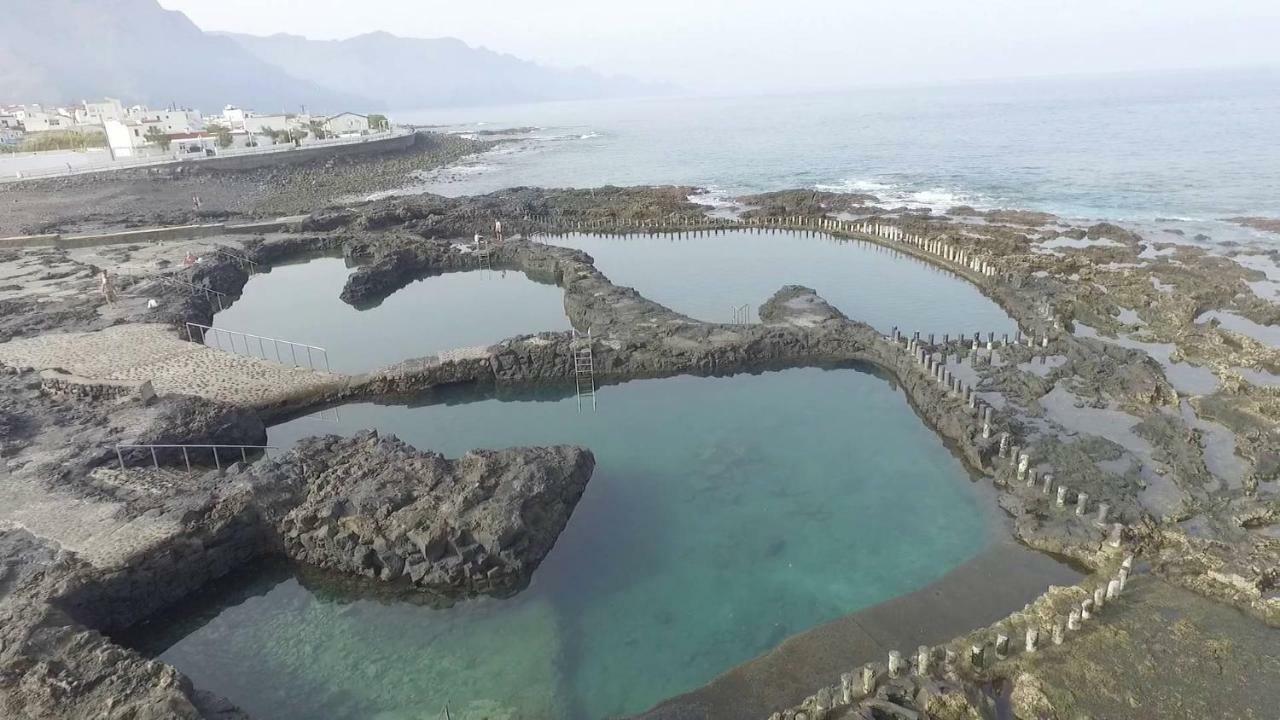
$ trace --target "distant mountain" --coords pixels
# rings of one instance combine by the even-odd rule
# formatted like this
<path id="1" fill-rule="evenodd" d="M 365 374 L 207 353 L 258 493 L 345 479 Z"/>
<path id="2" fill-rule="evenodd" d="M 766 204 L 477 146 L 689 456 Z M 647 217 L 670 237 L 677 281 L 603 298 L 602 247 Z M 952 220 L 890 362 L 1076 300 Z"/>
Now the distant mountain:
<path id="1" fill-rule="evenodd" d="M 406 109 L 451 106 L 461 106 L 661 94 L 671 91 L 670 87 L 646 84 L 629 78 L 603 76 L 585 69 L 566 70 L 547 67 L 509 55 L 472 47 L 454 38 L 423 39 L 403 38 L 382 31 L 335 41 L 317 41 L 294 35 L 280 34 L 265 37 L 237 34 L 223 34 L 261 60 L 276 65 L 293 75 L 337 91 L 368 96 L 389 107 Z"/>
<path id="2" fill-rule="evenodd" d="M 164 10 L 155 0 L 5 0 L 0 15 L 0 103 L 67 103 L 110 96 L 127 102 L 161 107 L 173 103 L 213 112 L 230 103 L 263 111 L 296 110 L 304 104 L 311 110 L 374 109 L 375 104 L 359 93 L 335 91 L 295 77 L 246 51 L 238 42 L 203 32 L 180 12 Z"/>

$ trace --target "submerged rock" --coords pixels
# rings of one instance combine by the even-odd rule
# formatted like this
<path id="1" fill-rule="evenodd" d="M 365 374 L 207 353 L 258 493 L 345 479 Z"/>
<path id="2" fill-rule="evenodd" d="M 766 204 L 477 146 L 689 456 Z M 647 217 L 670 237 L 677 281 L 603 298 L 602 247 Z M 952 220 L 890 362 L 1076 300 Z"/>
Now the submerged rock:
<path id="1" fill-rule="evenodd" d="M 432 452 L 419 451 L 392 436 L 381 437 L 375 432 L 363 432 L 351 438 L 328 436 L 303 441 L 282 463 L 301 468 L 306 484 L 306 497 L 280 524 L 286 552 L 292 557 L 315 566 L 443 592 L 509 594 L 524 587 L 565 526 L 594 468 L 594 456 L 586 449 L 569 446 L 472 451 L 454 461 Z"/>

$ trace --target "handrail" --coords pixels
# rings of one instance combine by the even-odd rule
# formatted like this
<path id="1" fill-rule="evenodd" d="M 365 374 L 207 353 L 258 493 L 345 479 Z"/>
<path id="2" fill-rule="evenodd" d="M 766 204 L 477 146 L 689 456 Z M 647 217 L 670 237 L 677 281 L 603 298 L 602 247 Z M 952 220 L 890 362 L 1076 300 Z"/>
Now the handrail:
<path id="1" fill-rule="evenodd" d="M 223 303 L 223 299 L 228 296 L 227 294 L 202 285 L 198 285 L 169 275 L 165 275 L 161 274 L 156 276 L 161 282 L 166 282 L 189 288 L 193 292 L 202 292 L 207 299 L 211 296 L 217 300 L 218 306 L 220 311 L 226 309 Z"/>
<path id="2" fill-rule="evenodd" d="M 115 448 L 121 471 L 125 471 L 126 467 L 122 449 L 149 449 L 153 460 L 153 468 L 159 469 L 157 449 L 182 448 L 187 474 L 191 473 L 191 465 L 189 449 L 212 449 L 212 455 L 217 469 L 221 470 L 222 466 L 218 454 L 218 449 L 240 449 L 243 462 L 248 462 L 248 450 L 261 450 L 266 454 L 266 450 L 279 449 L 275 446 L 259 445 L 210 444 L 144 444 L 116 443 Z"/>
<path id="3" fill-rule="evenodd" d="M 229 257 L 239 262 L 243 266 L 248 264 L 250 275 L 257 272 L 258 263 L 247 256 L 220 245 L 214 247 L 216 253 Z"/>
<path id="4" fill-rule="evenodd" d="M 211 331 L 215 340 L 215 347 L 225 351 L 221 344 L 220 335 L 226 333 L 231 348 L 231 352 L 269 360 L 265 351 L 265 342 L 272 342 L 277 362 L 285 364 L 279 348 L 282 343 L 289 347 L 293 367 L 301 367 L 296 350 L 301 348 L 306 350 L 307 368 L 317 371 L 313 351 L 319 352 L 324 362 L 324 371 L 331 371 L 326 349 L 318 346 L 221 328 L 187 321 L 186 326 L 189 341 L 195 342 L 193 328 L 199 328 L 201 337 L 200 343 L 207 346 L 207 336 Z M 236 347 L 235 340 L 237 336 L 243 339 L 245 349 L 243 353 Z M 259 348 L 260 355 L 252 353 L 250 339 L 256 340 Z"/>

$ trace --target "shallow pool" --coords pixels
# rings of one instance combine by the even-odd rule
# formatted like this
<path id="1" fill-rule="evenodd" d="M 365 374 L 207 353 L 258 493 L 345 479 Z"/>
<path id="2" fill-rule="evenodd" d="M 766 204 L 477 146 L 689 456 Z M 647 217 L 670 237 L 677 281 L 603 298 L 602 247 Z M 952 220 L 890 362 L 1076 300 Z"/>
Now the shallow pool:
<path id="1" fill-rule="evenodd" d="M 411 283 L 372 308 L 358 310 L 338 298 L 351 270 L 341 258 L 324 257 L 298 263 L 280 265 L 251 277 L 234 304 L 214 316 L 212 326 L 325 348 L 332 370 L 352 373 L 370 371 L 399 361 L 461 347 L 490 344 L 518 334 L 569 329 L 570 325 L 563 309 L 563 291 L 556 286 L 535 282 L 517 271 L 481 270 L 434 275 Z M 216 332 L 208 337 L 208 344 L 243 345 L 243 341 Z M 266 343 L 267 359 L 276 359 L 271 342 Z M 254 339 L 248 346 L 255 352 L 261 350 Z M 288 362 L 288 346 L 281 346 Z"/>
<path id="2" fill-rule="evenodd" d="M 647 380 L 600 388 L 598 411 L 580 411 L 572 394 L 484 400 L 438 394 L 417 407 L 356 404 L 339 408 L 340 425 L 299 419 L 270 429 L 270 443 L 285 446 L 306 435 L 373 427 L 454 457 L 473 447 L 578 442 L 595 450 L 598 468 L 568 526 L 526 591 L 509 600 L 471 600 L 446 609 L 338 595 L 291 575 L 265 574 L 203 609 L 186 610 L 188 624 L 169 622 L 170 631 L 137 642 L 191 676 L 198 686 L 223 694 L 259 718 L 435 718 L 446 703 L 453 718 L 593 718 L 638 712 L 673 694 L 691 689 L 807 628 L 929 584 L 988 545 L 1000 526 L 959 463 L 912 412 L 897 387 L 862 368 L 790 370 L 732 377 Z"/>
<path id="3" fill-rule="evenodd" d="M 578 248 L 594 256 L 597 267 L 616 284 L 633 287 L 648 298 L 697 319 L 714 322 L 733 322 L 735 306 L 750 305 L 752 321 L 756 321 L 758 307 L 783 285 L 796 284 L 811 287 L 850 318 L 863 321 L 886 333 L 896 326 L 905 332 L 962 333 L 1016 333 L 1016 323 L 993 301 L 960 277 L 910 256 L 864 241 L 838 240 L 822 234 L 734 230 L 717 233 L 611 236 L 576 234 L 538 237 L 552 244 Z"/>

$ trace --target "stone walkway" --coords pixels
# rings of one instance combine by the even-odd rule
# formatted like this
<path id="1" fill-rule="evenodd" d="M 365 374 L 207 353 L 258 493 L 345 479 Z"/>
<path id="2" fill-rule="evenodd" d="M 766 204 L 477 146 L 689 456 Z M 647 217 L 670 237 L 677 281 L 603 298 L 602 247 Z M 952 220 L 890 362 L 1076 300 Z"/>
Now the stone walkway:
<path id="1" fill-rule="evenodd" d="M 24 529 L 36 536 L 50 541 L 66 550 L 74 552 L 96 567 L 109 570 L 124 568 L 132 556 L 151 547 L 161 545 L 182 531 L 182 526 L 171 518 L 155 517 L 148 514 L 132 517 L 123 503 L 95 499 L 48 488 L 28 478 L 17 478 L 0 468 L 0 529 Z"/>
<path id="2" fill-rule="evenodd" d="M 343 375 L 291 367 L 253 357 L 232 354 L 180 339 L 168 326 L 156 324 L 133 324 L 116 326 L 95 332 L 50 334 L 0 344 L 0 365 L 61 370 L 83 378 L 119 381 L 152 381 L 156 393 L 183 393 L 248 407 L 265 407 L 309 397 L 341 386 L 347 380 Z"/>

